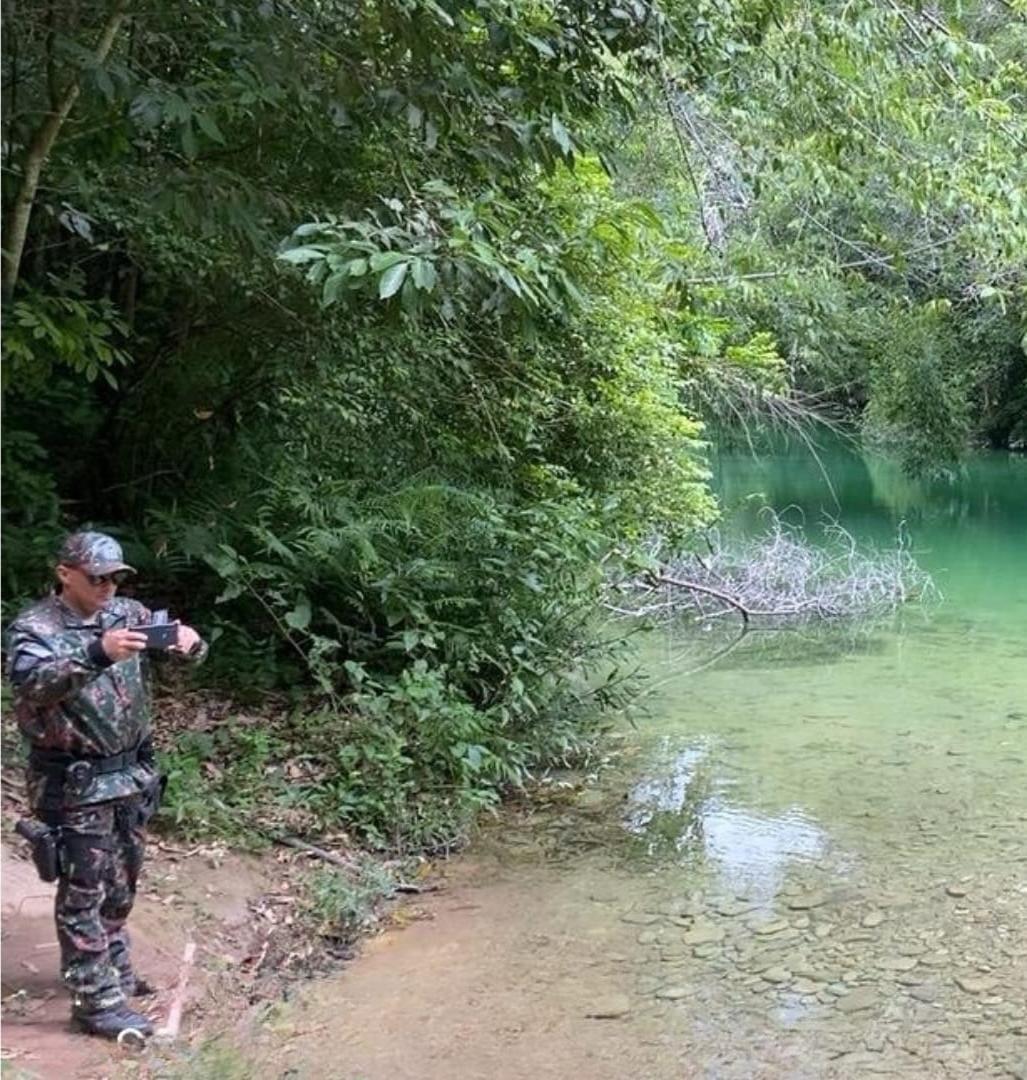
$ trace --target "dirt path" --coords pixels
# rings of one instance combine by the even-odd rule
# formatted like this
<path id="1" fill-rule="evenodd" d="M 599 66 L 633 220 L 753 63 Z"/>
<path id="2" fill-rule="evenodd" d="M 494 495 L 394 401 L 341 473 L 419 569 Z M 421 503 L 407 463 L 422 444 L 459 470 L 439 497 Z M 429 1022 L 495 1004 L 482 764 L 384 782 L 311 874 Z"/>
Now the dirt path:
<path id="1" fill-rule="evenodd" d="M 92 1080 L 113 1075 L 124 1056 L 102 1041 L 74 1034 L 69 1030 L 69 998 L 61 982 L 53 919 L 54 886 L 40 883 L 33 867 L 5 844 L 2 848 L 2 972 L 4 1076 Z M 218 957 L 236 960 L 248 935 L 248 901 L 262 890 L 264 876 L 257 861 L 236 855 L 207 860 L 196 858 L 183 862 L 156 851 L 148 861 L 142 891 L 130 923 L 136 969 L 158 988 L 158 994 L 135 1003 L 161 1024 L 165 1020 L 186 940 L 199 940 L 206 965 Z M 194 1028 L 218 1003 L 202 965 L 191 983 L 189 1024 Z"/>

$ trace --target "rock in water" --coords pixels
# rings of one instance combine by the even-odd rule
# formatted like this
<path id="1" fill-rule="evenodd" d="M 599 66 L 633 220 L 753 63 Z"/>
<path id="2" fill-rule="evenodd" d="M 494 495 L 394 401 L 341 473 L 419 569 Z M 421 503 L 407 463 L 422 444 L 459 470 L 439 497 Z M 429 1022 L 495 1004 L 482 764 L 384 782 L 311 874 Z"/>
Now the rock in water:
<path id="1" fill-rule="evenodd" d="M 633 925 L 650 926 L 660 921 L 660 916 L 656 914 L 648 912 L 632 911 L 621 916 L 621 921 Z"/>
<path id="2" fill-rule="evenodd" d="M 956 984 L 967 993 L 976 994 L 986 993 L 995 988 L 998 984 L 998 980 L 994 978 L 986 976 L 957 976 L 955 979 Z"/>
<path id="3" fill-rule="evenodd" d="M 881 957 L 877 962 L 877 967 L 885 971 L 902 972 L 912 971 L 917 965 L 919 961 L 917 957 L 908 957 L 895 955 Z"/>
<path id="4" fill-rule="evenodd" d="M 866 986 L 858 989 L 838 1000 L 836 1007 L 843 1013 L 851 1013 L 870 1008 L 877 1003 L 878 993 L 874 987 Z"/>
<path id="5" fill-rule="evenodd" d="M 810 892 L 793 897 L 788 901 L 787 906 L 793 910 L 809 910 L 821 906 L 827 902 L 827 894 L 819 890 L 815 890 Z"/>
<path id="6" fill-rule="evenodd" d="M 589 1007 L 585 1014 L 587 1018 L 602 1019 L 618 1019 L 631 1012 L 631 1001 L 625 994 L 613 994 L 608 997 L 599 999 Z"/>
<path id="7" fill-rule="evenodd" d="M 725 935 L 724 929 L 710 922 L 701 922 L 697 921 L 693 927 L 683 935 L 683 939 L 686 944 L 693 946 L 716 944 L 722 941 Z"/>

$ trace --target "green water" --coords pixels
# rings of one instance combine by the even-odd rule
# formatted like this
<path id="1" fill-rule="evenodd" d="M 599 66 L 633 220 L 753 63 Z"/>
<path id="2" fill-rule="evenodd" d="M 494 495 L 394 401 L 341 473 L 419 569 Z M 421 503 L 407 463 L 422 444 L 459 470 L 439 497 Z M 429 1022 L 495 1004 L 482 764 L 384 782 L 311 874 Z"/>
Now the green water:
<path id="1" fill-rule="evenodd" d="M 835 519 L 861 543 L 888 546 L 902 526 L 919 561 L 938 585 L 942 598 L 874 627 L 815 627 L 775 634 L 772 641 L 758 640 L 700 674 L 676 676 L 681 655 L 701 657 L 693 642 L 669 635 L 650 651 L 650 662 L 659 674 L 644 737 L 668 745 L 683 739 L 682 753 L 694 759 L 703 745 L 704 783 L 750 809 L 807 815 L 823 844 L 893 842 L 916 831 L 925 814 L 948 814 L 949 839 L 975 841 L 974 822 L 998 802 L 1008 821 L 1027 820 L 1027 458 L 995 455 L 977 457 L 956 481 L 914 484 L 886 461 L 837 450 L 814 459 L 802 449 L 773 458 L 723 457 L 716 465 L 727 528 L 757 533 L 764 525 L 757 508 L 765 503 L 804 525 L 814 539 L 823 523 Z M 988 846 L 969 841 L 967 856 L 983 857 Z"/>
<path id="2" fill-rule="evenodd" d="M 931 573 L 944 598 L 870 628 L 812 628 L 763 636 L 695 675 L 686 673 L 703 656 L 694 636 L 661 635 L 647 651 L 653 690 L 637 736 L 641 751 L 623 820 L 665 896 L 691 890 L 694 917 L 723 936 L 699 956 L 709 970 L 687 976 L 712 1023 L 735 1029 L 745 1017 L 751 1034 L 734 1042 L 752 1054 L 761 1043 L 788 1047 L 806 1063 L 751 1072 L 720 1067 L 696 1075 L 847 1076 L 882 1070 L 917 1076 L 1027 1075 L 1027 1009 L 1027 457 L 980 455 L 953 481 L 930 484 L 913 483 L 889 462 L 835 449 L 814 460 L 802 449 L 763 459 L 724 455 L 715 465 L 728 530 L 757 531 L 762 503 L 805 522 L 811 537 L 829 516 L 865 543 L 890 544 L 902 522 L 921 565 Z M 745 918 L 788 922 L 784 937 L 746 929 Z M 801 898 L 812 891 L 831 899 L 807 910 Z M 723 916 L 736 904 L 749 914 Z"/>

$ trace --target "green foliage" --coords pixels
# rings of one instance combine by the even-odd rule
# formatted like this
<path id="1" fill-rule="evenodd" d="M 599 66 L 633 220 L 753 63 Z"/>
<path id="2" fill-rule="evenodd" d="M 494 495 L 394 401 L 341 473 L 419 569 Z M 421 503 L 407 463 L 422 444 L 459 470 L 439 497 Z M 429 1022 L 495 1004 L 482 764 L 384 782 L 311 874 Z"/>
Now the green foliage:
<path id="1" fill-rule="evenodd" d="M 866 422 L 871 435 L 887 443 L 897 443 L 903 459 L 913 472 L 930 472 L 938 463 L 957 460 L 967 443 L 971 427 L 966 387 L 971 375 L 962 362 L 963 358 L 953 328 L 945 313 L 932 310 L 909 313 L 896 312 L 896 317 L 889 320 L 891 331 L 882 337 L 874 352 L 870 401 L 866 414 Z"/>
<path id="2" fill-rule="evenodd" d="M 51 378 L 55 362 L 63 365 L 90 383 L 102 376 L 112 387 L 117 385 L 112 368 L 129 362 L 129 355 L 114 342 L 127 334 L 127 325 L 117 316 L 115 306 L 106 298 L 92 301 L 81 298 L 77 287 L 65 282 L 53 281 L 54 293 L 27 291 L 12 307 L 3 338 L 3 376 L 5 389 L 13 380 L 23 391 L 34 390 Z"/>
<path id="3" fill-rule="evenodd" d="M 598 636 L 594 608 L 599 586 L 598 556 L 604 549 L 586 510 L 552 499 L 518 507 L 499 501 L 501 496 L 436 484 L 403 487 L 390 497 L 372 495 L 363 506 L 343 496 L 337 484 L 313 490 L 293 479 L 257 515 L 262 524 L 240 529 L 234 546 L 222 543 L 208 555 L 225 584 L 221 596 L 232 623 L 275 635 L 284 656 L 270 656 L 269 670 L 279 681 L 297 656 L 326 703 L 294 728 L 257 747 L 251 734 L 230 732 L 177 748 L 169 791 L 169 814 L 207 829 L 252 812 L 256 801 L 298 801 L 324 828 L 340 821 L 379 845 L 443 847 L 464 835 L 475 814 L 543 762 L 587 753 L 601 711 L 619 700 L 599 682 L 588 686 L 581 678 L 617 649 Z M 280 790 L 268 780 L 266 751 L 279 763 L 297 752 L 314 765 L 316 780 Z M 225 761 L 213 789 L 204 762 Z"/>
<path id="4" fill-rule="evenodd" d="M 4 504 L 2 520 L 2 545 L 4 553 L 2 574 L 4 611 L 11 610 L 21 599 L 47 588 L 52 574 L 52 565 L 60 540 L 60 511 L 55 480 L 47 468 L 47 455 L 36 435 L 4 423 L 0 439 L 4 467 Z"/>
<path id="5" fill-rule="evenodd" d="M 111 10 L 104 5 L 28 7 L 5 27 L 6 214 L 10 215 L 56 85 L 79 89 L 36 192 L 20 274 L 6 311 L 4 585 L 8 603 L 41 585 L 59 529 L 88 520 L 116 529 L 142 571 L 141 594 L 156 594 L 215 640 L 205 677 L 253 698 L 275 689 L 289 710 L 263 727 L 236 723 L 171 746 L 165 820 L 188 832 L 238 835 L 274 814 L 294 814 L 311 829 L 344 826 L 383 847 L 444 847 L 462 838 L 475 815 L 545 763 L 583 756 L 626 686 L 611 673 L 621 654 L 595 616 L 604 567 L 644 561 L 653 534 L 678 542 L 711 516 L 698 414 L 720 421 L 788 408 L 790 382 L 845 403 L 919 465 L 954 454 L 972 433 L 1007 441 L 1021 432 L 1023 199 L 1016 182 L 1023 132 L 1022 28 L 976 4 L 943 16 L 943 31 L 890 6 L 749 2 L 682 4 L 607 1 L 381 0 L 360 5 L 159 3 L 134 4 L 102 64 L 92 54 Z M 684 139 L 651 106 L 666 92 Z"/>
<path id="6" fill-rule="evenodd" d="M 313 919 L 322 935 L 334 938 L 351 939 L 372 922 L 377 907 L 382 900 L 392 895 L 395 885 L 392 875 L 372 858 L 362 862 L 355 873 L 346 873 L 327 867 L 320 867 L 311 873 L 306 883 L 306 913 Z"/>
<path id="7" fill-rule="evenodd" d="M 975 440 L 1003 446 L 1016 441 L 1022 397 L 1027 204 L 1023 197 L 1027 24 L 1011 4 L 837 4 L 790 0 L 769 5 L 710 5 L 718 43 L 732 62 L 694 74 L 683 55 L 669 58 L 671 125 L 664 102 L 652 108 L 635 154 L 641 169 L 631 188 L 673 209 L 688 244 L 706 250 L 680 276 L 702 312 L 728 319 L 740 333 L 772 332 L 795 385 L 821 404 L 832 404 L 900 450 L 908 468 L 918 471 L 952 463 Z"/>
<path id="8" fill-rule="evenodd" d="M 605 560 L 641 559 L 648 535 L 682 536 L 711 516 L 697 424 L 681 406 L 680 381 L 693 362 L 690 312 L 668 267 L 681 258 L 655 210 L 610 183 L 617 125 L 631 115 L 638 86 L 671 42 L 699 62 L 702 34 L 683 9 L 578 0 L 520 6 L 499 0 L 385 0 L 356 6 L 266 4 L 236 8 L 194 0 L 184 5 L 134 4 L 102 65 L 89 57 L 110 12 L 99 5 L 27 13 L 7 28 L 4 63 L 9 213 L 55 80 L 80 92 L 45 165 L 11 306 L 7 401 L 17 504 L 4 522 L 16 555 L 10 581 L 27 589 L 38 535 L 84 520 L 115 524 L 141 570 L 140 594 L 155 593 L 216 640 L 203 676 L 253 698 L 273 688 L 290 703 L 290 715 L 258 732 L 241 723 L 182 739 L 167 752 L 170 781 L 163 819 L 188 832 L 236 834 L 261 822 L 264 808 L 297 813 L 310 828 L 348 827 L 380 845 L 443 847 L 463 837 L 474 815 L 546 762 L 584 754 L 620 692 L 605 680 L 617 652 L 594 615 Z"/>
<path id="9" fill-rule="evenodd" d="M 168 752 L 160 754 L 162 770 L 167 777 L 165 795 L 157 820 L 189 837 L 222 836 L 244 846 L 260 845 L 261 838 L 254 830 L 256 812 L 262 808 L 271 793 L 267 768 L 272 749 L 272 739 L 267 731 L 231 725 L 212 734 L 204 732 L 185 732 Z"/>

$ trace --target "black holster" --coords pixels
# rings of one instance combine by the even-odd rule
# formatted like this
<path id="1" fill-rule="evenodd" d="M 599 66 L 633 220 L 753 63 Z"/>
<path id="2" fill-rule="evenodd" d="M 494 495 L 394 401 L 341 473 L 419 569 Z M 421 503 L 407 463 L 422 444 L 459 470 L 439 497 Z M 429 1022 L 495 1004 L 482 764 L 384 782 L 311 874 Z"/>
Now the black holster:
<path id="1" fill-rule="evenodd" d="M 151 781 L 141 793 L 138 804 L 138 824 L 145 828 L 159 809 L 167 782 L 167 777 L 155 772 Z"/>
<path id="2" fill-rule="evenodd" d="M 41 880 L 47 884 L 58 879 L 60 869 L 58 829 L 34 819 L 20 819 L 15 826 L 16 832 L 30 843 L 32 860 Z"/>

